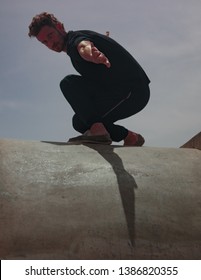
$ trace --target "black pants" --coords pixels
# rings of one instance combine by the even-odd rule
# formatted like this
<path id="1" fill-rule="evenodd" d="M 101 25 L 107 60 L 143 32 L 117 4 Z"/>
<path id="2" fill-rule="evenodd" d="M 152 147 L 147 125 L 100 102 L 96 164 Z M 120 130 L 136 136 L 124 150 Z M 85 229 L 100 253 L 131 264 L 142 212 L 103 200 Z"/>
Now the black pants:
<path id="1" fill-rule="evenodd" d="M 68 101 L 75 113 L 72 120 L 74 129 L 79 132 L 83 133 L 90 128 L 93 123 L 102 122 L 110 134 L 112 140 L 118 142 L 124 139 L 128 135 L 128 130 L 122 126 L 114 124 L 117 121 L 131 116 L 137 113 L 143 109 L 149 101 L 150 93 L 149 86 L 146 84 L 141 82 L 131 88 L 119 88 L 117 85 L 101 86 L 93 82 L 87 80 L 81 76 L 75 75 L 68 75 L 60 83 L 60 87 L 67 101 Z"/>

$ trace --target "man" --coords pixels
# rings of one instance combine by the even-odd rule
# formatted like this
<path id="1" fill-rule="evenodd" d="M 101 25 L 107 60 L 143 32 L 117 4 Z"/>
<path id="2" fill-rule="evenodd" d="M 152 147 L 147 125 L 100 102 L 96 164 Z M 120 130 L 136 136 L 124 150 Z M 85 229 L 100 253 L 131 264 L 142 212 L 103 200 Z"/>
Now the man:
<path id="1" fill-rule="evenodd" d="M 50 49 L 57 52 L 66 52 L 70 58 L 74 67 L 80 75 L 69 75 L 61 81 L 60 86 L 64 96 L 71 106 L 75 113 L 72 120 L 74 129 L 80 133 L 80 136 L 69 139 L 69 142 L 76 143 L 92 143 L 111 144 L 113 140 L 117 142 L 124 140 L 124 146 L 142 146 L 144 143 L 144 139 L 140 134 L 130 131 L 122 126 L 114 124 L 116 121 L 127 118 L 141 111 L 147 105 L 150 95 L 149 86 L 150 80 L 136 60 L 120 45 L 115 41 L 107 36 L 88 30 L 72 31 L 66 32 L 63 24 L 54 17 L 54 15 L 44 12 L 34 17 L 29 27 L 29 37 L 35 37 L 42 43 Z"/>

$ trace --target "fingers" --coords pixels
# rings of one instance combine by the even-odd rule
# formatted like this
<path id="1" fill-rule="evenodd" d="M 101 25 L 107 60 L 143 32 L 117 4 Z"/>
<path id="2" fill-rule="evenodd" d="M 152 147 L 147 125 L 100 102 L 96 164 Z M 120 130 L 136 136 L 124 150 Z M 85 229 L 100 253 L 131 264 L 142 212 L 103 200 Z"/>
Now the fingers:
<path id="1" fill-rule="evenodd" d="M 109 69 L 111 66 L 111 64 L 107 58 L 107 62 L 106 60 L 105 64 Z"/>
<path id="2" fill-rule="evenodd" d="M 91 48 L 92 52 L 93 62 L 98 64 L 102 64 L 106 65 L 109 69 L 111 66 L 111 65 L 107 57 L 95 47 L 94 46 Z"/>

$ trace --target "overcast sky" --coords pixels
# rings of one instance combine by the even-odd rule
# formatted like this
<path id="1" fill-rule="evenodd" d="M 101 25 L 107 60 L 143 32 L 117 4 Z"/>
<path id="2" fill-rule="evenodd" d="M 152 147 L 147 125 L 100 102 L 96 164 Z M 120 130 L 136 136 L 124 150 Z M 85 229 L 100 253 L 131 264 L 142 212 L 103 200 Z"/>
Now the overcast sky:
<path id="1" fill-rule="evenodd" d="M 89 29 L 102 33 L 109 30 L 110 36 L 121 44 L 134 56 L 144 69 L 150 78 L 151 98 L 146 108 L 138 114 L 120 122 L 131 130 L 142 133 L 146 140 L 146 146 L 163 147 L 179 147 L 201 130 L 201 13 L 201 0 L 195 0 L 100 0 L 75 0 L 71 1 L 63 0 L 58 1 L 52 0 L 0 0 L 0 54 L 1 58 L 0 69 L 0 138 L 11 138 L 35 140 L 65 141 L 69 138 L 79 134 L 72 129 L 71 120 L 73 113 L 69 105 L 65 100 L 59 88 L 59 82 L 65 76 L 72 73 L 76 73 L 71 65 L 69 57 L 64 53 L 58 54 L 49 50 L 34 38 L 30 39 L 27 34 L 28 26 L 35 15 L 44 11 L 50 12 L 63 22 L 66 30 Z"/>

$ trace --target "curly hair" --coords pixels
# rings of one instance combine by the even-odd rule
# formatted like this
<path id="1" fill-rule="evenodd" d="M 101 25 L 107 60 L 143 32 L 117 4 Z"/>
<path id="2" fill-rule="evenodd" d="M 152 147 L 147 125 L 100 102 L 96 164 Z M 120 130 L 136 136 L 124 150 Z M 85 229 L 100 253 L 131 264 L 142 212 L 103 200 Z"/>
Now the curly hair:
<path id="1" fill-rule="evenodd" d="M 48 26 L 55 26 L 55 25 L 60 22 L 55 17 L 53 14 L 46 13 L 48 12 L 44 12 L 40 14 L 39 14 L 34 17 L 33 18 L 31 24 L 29 26 L 29 34 L 28 32 L 29 37 L 36 37 L 40 31 L 42 27 L 47 25 Z"/>

